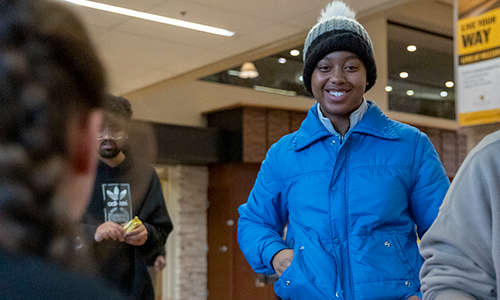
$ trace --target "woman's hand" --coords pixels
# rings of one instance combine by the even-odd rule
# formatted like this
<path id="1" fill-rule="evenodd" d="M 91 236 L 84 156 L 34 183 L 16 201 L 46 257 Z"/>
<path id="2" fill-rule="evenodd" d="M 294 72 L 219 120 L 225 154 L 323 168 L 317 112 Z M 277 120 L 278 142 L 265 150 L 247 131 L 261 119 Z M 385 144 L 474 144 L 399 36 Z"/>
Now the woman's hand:
<path id="1" fill-rule="evenodd" d="M 294 251 L 290 249 L 286 249 L 282 250 L 276 254 L 275 255 L 272 261 L 272 264 L 275 270 L 279 277 L 285 270 L 285 269 L 289 267 L 293 259 L 294 253 Z"/>
<path id="2" fill-rule="evenodd" d="M 417 297 L 419 296 L 414 295 L 407 299 L 408 300 L 421 300 L 421 298 Z"/>

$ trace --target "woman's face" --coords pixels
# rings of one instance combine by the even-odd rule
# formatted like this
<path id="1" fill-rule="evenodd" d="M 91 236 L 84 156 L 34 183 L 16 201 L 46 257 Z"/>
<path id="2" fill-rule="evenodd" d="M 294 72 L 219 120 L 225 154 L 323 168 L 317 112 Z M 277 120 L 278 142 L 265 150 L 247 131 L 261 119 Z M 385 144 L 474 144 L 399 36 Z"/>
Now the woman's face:
<path id="1" fill-rule="evenodd" d="M 345 51 L 335 51 L 325 56 L 317 65 L 313 72 L 311 80 L 311 88 L 315 99 L 319 102 L 323 114 L 334 123 L 339 120 L 348 120 L 351 113 L 361 105 L 367 84 L 366 68 L 358 56 L 351 52 Z"/>

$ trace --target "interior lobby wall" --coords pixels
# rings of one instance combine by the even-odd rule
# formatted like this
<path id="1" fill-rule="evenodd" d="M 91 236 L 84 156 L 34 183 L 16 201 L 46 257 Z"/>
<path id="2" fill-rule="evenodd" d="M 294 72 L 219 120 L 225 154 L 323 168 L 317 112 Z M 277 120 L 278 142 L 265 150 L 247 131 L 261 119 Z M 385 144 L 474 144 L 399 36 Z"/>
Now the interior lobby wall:
<path id="1" fill-rule="evenodd" d="M 204 127 L 206 123 L 203 113 L 238 104 L 264 106 L 302 110 L 307 111 L 315 100 L 307 97 L 292 97 L 256 91 L 246 88 L 202 81 L 196 79 L 210 74 L 238 65 L 242 61 L 256 59 L 299 45 L 305 40 L 306 32 L 300 35 L 287 38 L 275 45 L 270 45 L 264 49 L 256 50 L 257 54 L 252 53 L 207 67 L 210 71 L 202 70 L 159 83 L 143 89 L 123 95 L 132 102 L 135 119 L 147 121 L 179 125 Z M 387 42 L 387 18 L 388 10 L 358 19 L 369 33 L 374 44 L 374 54 L 376 59 L 378 76 L 376 85 L 366 94 L 366 98 L 374 101 L 390 118 L 417 126 L 425 126 L 449 130 L 458 130 L 467 136 L 467 146 L 469 152 L 485 135 L 500 128 L 500 124 L 493 124 L 461 128 L 457 121 L 393 111 L 388 111 L 388 97 L 384 89 L 387 84 L 388 69 Z M 410 1 L 404 5 L 409 7 L 417 5 L 416 1 Z M 433 28 L 442 28 L 444 24 L 431 24 Z"/>
<path id="2" fill-rule="evenodd" d="M 132 102 L 135 119 L 163 123 L 191 126 L 206 126 L 202 113 L 238 104 L 265 106 L 295 109 L 306 111 L 314 103 L 314 99 L 300 96 L 292 97 L 256 91 L 251 89 L 202 81 L 195 79 L 203 76 L 203 70 L 199 70 L 197 78 L 196 73 L 159 83 L 137 91 L 132 92 L 124 96 Z M 387 84 L 388 71 L 387 18 L 383 12 L 377 14 L 359 19 L 370 35 L 374 45 L 374 53 L 377 65 L 378 78 L 374 87 L 366 94 L 366 98 L 373 101 L 390 117 L 396 120 L 422 126 L 433 126 L 439 128 L 457 130 L 457 123 L 453 121 L 430 117 L 397 112 L 388 111 L 388 97 L 384 89 Z M 277 47 L 284 49 L 296 46 L 304 41 L 307 33 L 298 36 L 289 38 L 275 47 L 267 47 L 264 51 L 260 51 L 260 56 L 266 56 L 275 53 Z M 219 71 L 228 67 L 226 62 L 220 62 Z M 213 69 L 218 66 L 209 66 Z"/>
<path id="3" fill-rule="evenodd" d="M 147 121 L 189 126 L 205 126 L 205 122 L 202 113 L 239 104 L 276 107 L 285 108 L 291 108 L 299 110 L 306 110 L 314 103 L 314 99 L 306 97 L 293 97 L 256 91 L 248 88 L 227 85 L 196 80 L 191 80 L 174 85 L 164 84 L 160 84 L 125 96 L 131 101 L 134 111 L 134 118 Z"/>

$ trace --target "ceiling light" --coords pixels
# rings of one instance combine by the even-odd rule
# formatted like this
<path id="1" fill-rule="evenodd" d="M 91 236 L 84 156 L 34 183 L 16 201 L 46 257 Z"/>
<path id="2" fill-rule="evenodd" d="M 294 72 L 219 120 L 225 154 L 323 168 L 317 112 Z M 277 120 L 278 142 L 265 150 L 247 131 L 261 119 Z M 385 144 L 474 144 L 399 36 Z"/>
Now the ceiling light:
<path id="1" fill-rule="evenodd" d="M 440 91 L 440 96 L 443 97 L 443 98 L 448 96 L 448 93 L 446 91 L 442 91 L 441 93 Z"/>
<path id="2" fill-rule="evenodd" d="M 454 86 L 454 82 L 452 81 L 447 81 L 445 84 L 446 87 L 450 88 Z"/>
<path id="3" fill-rule="evenodd" d="M 298 71 L 295 73 L 294 80 L 295 83 L 300 85 L 303 84 L 303 78 L 302 76 L 303 72 Z"/>
<path id="4" fill-rule="evenodd" d="M 63 0 L 71 3 L 83 6 L 105 11 L 124 15 L 157 22 L 176 26 L 200 31 L 229 37 L 234 35 L 236 33 L 223 29 L 214 27 L 181 20 L 161 16 L 137 11 L 120 7 L 109 5 L 91 1 L 83 0 Z"/>
<path id="5" fill-rule="evenodd" d="M 278 60 L 280 64 L 285 64 L 287 62 L 286 58 L 279 58 Z"/>
<path id="6" fill-rule="evenodd" d="M 407 47 L 407 51 L 411 52 L 415 52 L 417 49 L 418 48 L 414 45 L 410 45 Z"/>
<path id="7" fill-rule="evenodd" d="M 247 78 L 255 78 L 259 76 L 259 74 L 255 66 L 252 62 L 245 62 L 242 66 L 238 77 L 246 79 Z"/>
<path id="8" fill-rule="evenodd" d="M 294 50 L 296 49 L 290 51 L 290 55 L 295 56 L 299 56 L 300 55 L 300 51 L 298 50 Z"/>
<path id="9" fill-rule="evenodd" d="M 393 90 L 392 86 L 386 86 L 385 89 L 386 92 L 391 92 Z"/>
<path id="10" fill-rule="evenodd" d="M 412 96 L 416 93 L 412 90 L 407 90 L 406 93 L 408 96 Z"/>
<path id="11" fill-rule="evenodd" d="M 401 72 L 399 75 L 400 77 L 404 79 L 408 77 L 410 75 L 406 72 Z"/>

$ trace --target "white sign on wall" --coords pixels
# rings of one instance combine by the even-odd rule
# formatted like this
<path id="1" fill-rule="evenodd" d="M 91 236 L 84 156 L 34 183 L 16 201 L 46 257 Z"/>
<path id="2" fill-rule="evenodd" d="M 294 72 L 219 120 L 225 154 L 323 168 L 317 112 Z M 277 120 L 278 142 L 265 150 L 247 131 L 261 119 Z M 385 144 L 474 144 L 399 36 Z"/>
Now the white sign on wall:
<path id="1" fill-rule="evenodd" d="M 500 8 L 499 1 L 483 0 L 457 0 L 455 18 L 456 25 L 455 48 L 456 52 L 457 108 L 459 124 L 464 126 L 491 123 L 500 121 Z"/>

